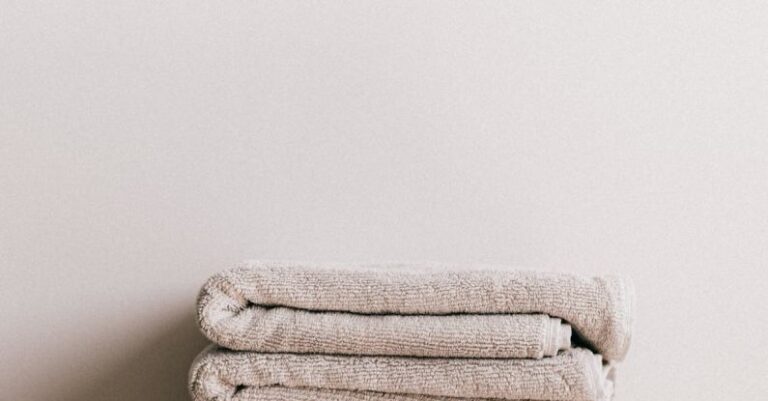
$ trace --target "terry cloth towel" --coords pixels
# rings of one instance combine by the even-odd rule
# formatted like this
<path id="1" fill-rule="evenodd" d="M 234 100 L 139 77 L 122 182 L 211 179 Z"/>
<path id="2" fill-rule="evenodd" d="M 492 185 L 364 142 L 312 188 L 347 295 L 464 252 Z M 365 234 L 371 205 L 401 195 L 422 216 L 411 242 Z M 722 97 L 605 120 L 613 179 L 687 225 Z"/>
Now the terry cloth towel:
<path id="1" fill-rule="evenodd" d="M 228 348 L 243 351 L 395 356 L 506 358 L 541 358 L 551 356 L 571 347 L 571 326 L 581 342 L 610 361 L 622 359 L 628 348 L 630 337 L 632 289 L 628 283 L 616 277 L 586 277 L 569 274 L 518 271 L 490 266 L 469 268 L 450 265 L 426 264 L 355 265 L 272 262 L 247 262 L 237 267 L 214 276 L 203 286 L 198 299 L 198 320 L 203 333 L 214 342 Z"/>
<path id="2" fill-rule="evenodd" d="M 603 365 L 600 357 L 585 349 L 575 348 L 561 353 L 555 357 L 539 359 L 496 359 L 348 356 L 308 354 L 272 354 L 231 351 L 211 346 L 196 359 L 190 372 L 190 390 L 195 401 L 423 401 L 542 400 L 602 401 L 610 399 L 612 392 L 611 366 Z"/>

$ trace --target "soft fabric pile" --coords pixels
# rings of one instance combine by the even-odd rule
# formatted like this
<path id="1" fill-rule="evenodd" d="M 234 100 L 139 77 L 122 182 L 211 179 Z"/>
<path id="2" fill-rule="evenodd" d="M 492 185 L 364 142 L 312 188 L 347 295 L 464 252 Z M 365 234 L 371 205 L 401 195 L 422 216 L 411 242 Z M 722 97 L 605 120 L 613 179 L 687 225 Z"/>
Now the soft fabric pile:
<path id="1" fill-rule="evenodd" d="M 436 401 L 501 400 L 600 401 L 612 399 L 615 365 L 625 356 L 630 341 L 632 290 L 628 283 L 616 277 L 586 277 L 574 275 L 511 270 L 500 267 L 466 267 L 429 264 L 359 265 L 249 262 L 209 278 L 198 297 L 198 319 L 202 332 L 215 343 L 199 355 L 190 371 L 190 390 L 195 401 L 290 401 L 294 400 L 343 401 Z"/>

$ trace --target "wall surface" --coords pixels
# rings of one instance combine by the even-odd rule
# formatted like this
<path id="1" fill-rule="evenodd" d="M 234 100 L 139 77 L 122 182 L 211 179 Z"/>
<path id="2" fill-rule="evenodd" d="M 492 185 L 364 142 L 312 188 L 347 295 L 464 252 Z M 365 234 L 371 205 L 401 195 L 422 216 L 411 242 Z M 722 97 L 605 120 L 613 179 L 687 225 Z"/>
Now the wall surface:
<path id="1" fill-rule="evenodd" d="M 409 260 L 498 263 L 585 273 L 613 272 L 632 276 L 638 288 L 636 331 L 631 352 L 619 375 L 618 400 L 764 400 L 768 385 L 768 184 L 768 10 L 766 2 L 627 2 L 601 6 L 576 2 L 479 2 L 109 1 L 49 2 L 0 0 L 0 396 L 7 400 L 88 400 L 147 401 L 186 400 L 186 367 L 205 342 L 196 330 L 192 312 L 197 290 L 207 276 L 242 259 Z"/>

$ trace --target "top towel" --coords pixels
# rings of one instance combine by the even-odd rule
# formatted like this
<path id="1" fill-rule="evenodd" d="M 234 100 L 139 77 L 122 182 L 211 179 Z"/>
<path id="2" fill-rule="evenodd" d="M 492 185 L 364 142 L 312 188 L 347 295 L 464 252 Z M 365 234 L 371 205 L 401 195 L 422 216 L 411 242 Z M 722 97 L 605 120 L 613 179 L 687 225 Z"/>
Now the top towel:
<path id="1" fill-rule="evenodd" d="M 251 261 L 211 277 L 203 287 L 198 299 L 198 319 L 202 332 L 214 342 L 231 349 L 270 352 L 449 357 L 514 358 L 543 358 L 571 347 L 571 328 L 580 341 L 609 360 L 622 360 L 630 343 L 633 292 L 630 283 L 615 276 L 587 277 L 570 274 L 518 271 L 496 266 L 464 266 L 433 264 L 321 264 L 290 262 L 263 262 Z"/>

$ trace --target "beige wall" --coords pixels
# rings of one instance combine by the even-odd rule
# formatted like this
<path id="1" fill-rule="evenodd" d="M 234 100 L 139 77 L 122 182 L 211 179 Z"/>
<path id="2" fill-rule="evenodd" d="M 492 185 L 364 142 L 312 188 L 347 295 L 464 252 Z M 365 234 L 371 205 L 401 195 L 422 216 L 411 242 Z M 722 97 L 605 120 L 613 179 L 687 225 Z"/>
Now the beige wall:
<path id="1" fill-rule="evenodd" d="M 503 263 L 577 272 L 614 272 L 633 276 L 639 291 L 635 340 L 619 380 L 619 400 L 760 400 L 767 394 L 768 351 L 763 345 L 768 326 L 768 32 L 768 7 L 762 2 L 737 2 L 739 6 L 634 2 L 604 6 L 570 2 L 332 2 L 326 5 L 294 2 L 83 1 L 67 2 L 0 1 L 0 389 L 7 400 L 187 400 L 184 387 L 187 365 L 204 342 L 194 326 L 192 311 L 197 288 L 209 274 L 243 258 L 346 260 L 389 259 Z"/>

